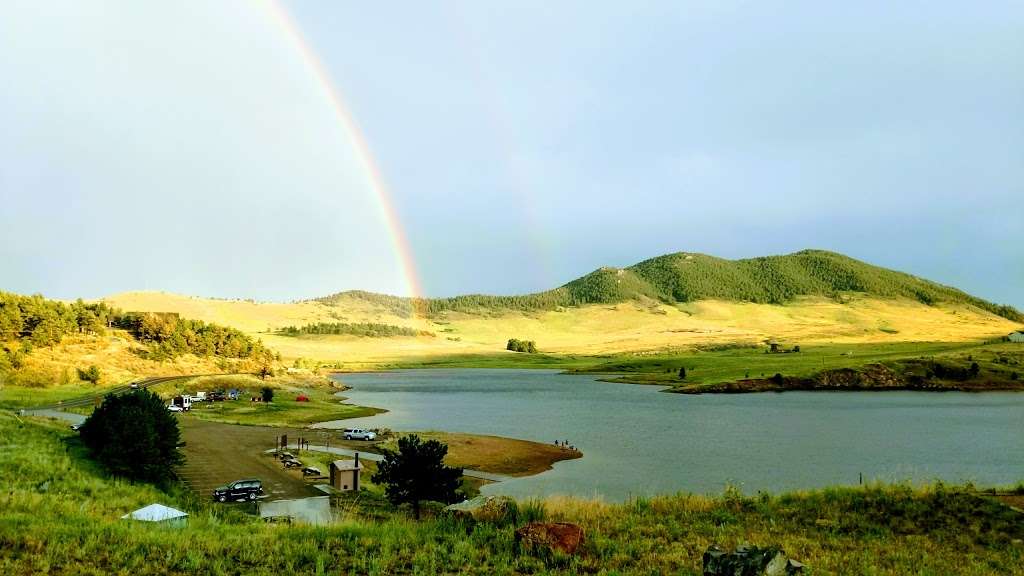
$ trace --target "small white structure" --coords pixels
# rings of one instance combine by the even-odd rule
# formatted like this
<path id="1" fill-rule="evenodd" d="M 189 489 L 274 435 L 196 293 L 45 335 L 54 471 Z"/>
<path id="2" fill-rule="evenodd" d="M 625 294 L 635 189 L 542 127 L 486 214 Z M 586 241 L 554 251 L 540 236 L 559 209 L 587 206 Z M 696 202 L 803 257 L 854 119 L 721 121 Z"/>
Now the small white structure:
<path id="1" fill-rule="evenodd" d="M 156 503 L 154 503 L 122 516 L 122 519 L 130 519 L 135 520 L 161 523 L 173 526 L 180 526 L 185 524 L 188 514 L 176 509 Z"/>
<path id="2" fill-rule="evenodd" d="M 1011 342 L 1020 343 L 1024 343 L 1024 331 L 1016 331 L 1009 334 L 1007 338 Z"/>

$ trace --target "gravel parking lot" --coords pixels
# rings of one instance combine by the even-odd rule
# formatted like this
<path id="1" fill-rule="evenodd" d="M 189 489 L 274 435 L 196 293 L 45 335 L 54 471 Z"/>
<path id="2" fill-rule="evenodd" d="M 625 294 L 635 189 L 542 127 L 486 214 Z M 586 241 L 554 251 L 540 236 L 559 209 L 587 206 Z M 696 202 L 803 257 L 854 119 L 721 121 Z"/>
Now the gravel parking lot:
<path id="1" fill-rule="evenodd" d="M 308 482 L 304 481 L 300 470 L 285 470 L 276 458 L 265 454 L 266 450 L 274 448 L 276 436 L 287 433 L 290 442 L 301 436 L 309 439 L 311 443 L 318 443 L 318 432 L 309 430 L 236 425 L 202 421 L 180 413 L 178 417 L 182 433 L 182 439 L 186 444 L 183 450 L 187 462 L 179 469 L 179 475 L 190 488 L 201 496 L 210 496 L 215 487 L 243 478 L 259 478 L 263 483 L 264 490 L 271 500 L 324 495 Z"/>

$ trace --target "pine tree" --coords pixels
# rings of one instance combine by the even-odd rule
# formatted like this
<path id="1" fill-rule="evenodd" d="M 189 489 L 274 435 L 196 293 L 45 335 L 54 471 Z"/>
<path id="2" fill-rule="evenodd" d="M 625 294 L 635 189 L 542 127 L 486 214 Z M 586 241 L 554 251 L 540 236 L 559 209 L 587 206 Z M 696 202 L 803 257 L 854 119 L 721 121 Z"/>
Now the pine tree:
<path id="1" fill-rule="evenodd" d="M 378 471 L 373 477 L 373 482 L 384 485 L 387 498 L 394 504 L 408 503 L 413 507 L 415 518 L 419 520 L 421 502 L 425 500 L 452 503 L 458 499 L 457 493 L 462 475 L 463 469 L 444 465 L 443 461 L 448 449 L 446 445 L 436 440 L 423 441 L 416 435 L 409 435 L 398 439 L 398 451 L 388 451 L 378 466 Z"/>

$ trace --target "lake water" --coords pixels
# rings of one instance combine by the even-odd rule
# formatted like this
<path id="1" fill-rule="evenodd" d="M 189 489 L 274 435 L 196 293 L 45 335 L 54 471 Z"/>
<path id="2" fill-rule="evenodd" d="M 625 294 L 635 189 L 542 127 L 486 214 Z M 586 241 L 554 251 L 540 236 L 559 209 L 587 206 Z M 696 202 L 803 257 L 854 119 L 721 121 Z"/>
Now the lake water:
<path id="1" fill-rule="evenodd" d="M 584 452 L 584 458 L 558 463 L 551 472 L 485 486 L 484 493 L 523 497 L 566 494 L 620 501 L 631 496 L 678 492 L 719 493 L 730 483 L 749 493 L 858 483 L 859 473 L 867 480 L 977 482 L 984 485 L 1012 484 L 1024 479 L 1024 393 L 824 392 L 801 392 L 695 396 L 664 393 L 652 386 L 605 383 L 591 376 L 559 374 L 553 370 L 418 370 L 340 375 L 335 378 L 354 388 L 344 394 L 355 404 L 385 408 L 389 413 L 341 422 L 348 427 L 386 427 L 398 430 L 440 430 L 499 435 L 551 443 L 556 439 L 566 439 Z"/>

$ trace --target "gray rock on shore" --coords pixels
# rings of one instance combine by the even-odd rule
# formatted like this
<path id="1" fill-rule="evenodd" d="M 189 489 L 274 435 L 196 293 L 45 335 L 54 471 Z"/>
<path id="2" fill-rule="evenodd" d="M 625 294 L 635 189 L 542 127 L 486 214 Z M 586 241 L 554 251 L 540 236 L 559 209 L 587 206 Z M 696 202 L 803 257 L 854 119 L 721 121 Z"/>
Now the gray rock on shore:
<path id="1" fill-rule="evenodd" d="M 703 556 L 703 576 L 785 576 L 803 573 L 804 565 L 796 560 L 789 559 L 780 547 L 772 546 L 761 548 L 754 546 L 740 545 L 733 552 L 729 552 L 717 545 L 712 545 L 705 552 Z"/>

